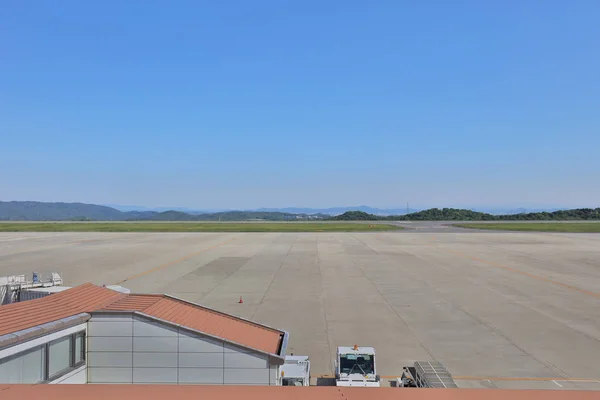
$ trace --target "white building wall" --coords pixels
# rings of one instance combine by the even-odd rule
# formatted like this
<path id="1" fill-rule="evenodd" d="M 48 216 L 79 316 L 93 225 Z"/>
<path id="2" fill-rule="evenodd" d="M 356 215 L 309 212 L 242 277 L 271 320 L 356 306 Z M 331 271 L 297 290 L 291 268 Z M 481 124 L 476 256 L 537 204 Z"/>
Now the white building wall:
<path id="1" fill-rule="evenodd" d="M 279 380 L 279 373 L 280 369 L 278 365 L 270 365 L 269 370 L 269 385 L 273 386 L 274 385 L 279 385 L 278 378 Z"/>
<path id="2" fill-rule="evenodd" d="M 48 382 L 51 384 L 83 384 L 87 383 L 87 367 L 84 365 L 77 369 L 55 380 L 56 381 Z"/>
<path id="3" fill-rule="evenodd" d="M 132 383 L 133 350 L 133 319 L 131 315 L 122 314 L 116 315 L 103 315 L 93 315 L 88 322 L 87 363 L 87 377 L 88 383 Z"/>
<path id="4" fill-rule="evenodd" d="M 30 349 L 50 342 L 56 339 L 78 332 L 82 331 L 86 331 L 87 327 L 87 323 L 83 323 L 60 331 L 54 332 L 50 334 L 34 339 L 0 350 L 0 360 L 10 356 Z"/>
<path id="5" fill-rule="evenodd" d="M 84 323 L 55 332 L 10 347 L 0 350 L 0 360 L 2 360 L 17 354 L 25 352 L 66 336 L 83 331 L 87 331 L 87 324 Z M 53 381 L 47 383 L 86 383 L 86 365 L 84 364 L 76 369 L 67 373 Z M 2 374 L 0 372 L 0 383 L 3 383 Z M 13 382 L 16 383 L 24 383 L 22 382 Z"/>
<path id="6" fill-rule="evenodd" d="M 276 385 L 277 366 L 270 365 L 268 356 L 240 347 L 230 345 L 221 340 L 201 336 L 166 324 L 141 317 L 122 314 L 94 314 L 89 322 L 87 355 L 89 383 L 145 383 L 168 384 L 235 384 Z"/>

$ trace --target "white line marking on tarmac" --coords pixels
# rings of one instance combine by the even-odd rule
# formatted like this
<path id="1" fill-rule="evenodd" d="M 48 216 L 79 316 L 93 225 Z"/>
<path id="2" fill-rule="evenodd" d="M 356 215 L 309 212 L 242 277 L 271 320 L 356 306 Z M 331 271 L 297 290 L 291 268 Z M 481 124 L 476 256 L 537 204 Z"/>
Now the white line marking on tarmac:
<path id="1" fill-rule="evenodd" d="M 552 382 L 556 384 L 558 386 L 562 388 L 564 386 L 560 384 L 554 380 Z"/>

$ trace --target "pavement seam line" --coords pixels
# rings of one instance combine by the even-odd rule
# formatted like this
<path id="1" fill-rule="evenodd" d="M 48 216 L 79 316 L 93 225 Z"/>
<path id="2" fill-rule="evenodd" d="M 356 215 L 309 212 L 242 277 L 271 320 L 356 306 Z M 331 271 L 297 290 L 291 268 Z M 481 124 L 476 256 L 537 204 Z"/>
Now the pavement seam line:
<path id="1" fill-rule="evenodd" d="M 400 314 L 396 308 L 391 304 L 387 298 L 379 288 L 373 281 L 370 277 L 368 277 L 363 267 L 359 267 L 362 273 L 375 289 L 376 291 L 381 297 L 385 302 L 391 311 L 398 317 L 401 322 L 411 333 L 413 337 L 418 343 L 421 348 L 434 360 L 437 359 L 433 356 L 433 352 L 423 343 L 416 331 L 410 326 Z M 385 258 L 390 260 L 390 256 L 386 255 L 385 256 L 381 254 L 371 246 L 353 236 L 350 237 L 364 246 L 372 250 L 379 257 Z M 380 235 L 374 236 L 380 241 Z"/>
<path id="2" fill-rule="evenodd" d="M 542 276 L 537 275 L 501 264 L 492 261 L 488 261 L 480 258 L 469 255 L 457 251 L 446 249 L 438 246 L 434 246 L 445 251 L 452 254 L 458 255 L 462 257 L 486 264 L 492 266 L 503 269 L 513 272 L 535 279 L 568 289 L 576 291 L 593 297 L 600 298 L 600 293 L 588 291 L 584 289 L 568 284 L 550 279 Z M 429 244 L 433 246 L 433 244 Z"/>
<path id="3" fill-rule="evenodd" d="M 268 244 L 265 244 L 261 249 L 261 250 L 257 251 L 235 272 L 226 276 L 225 278 L 216 283 L 212 286 L 210 290 L 209 290 L 198 299 L 198 302 L 203 302 L 205 298 L 207 298 L 218 288 L 226 281 L 232 276 L 236 274 L 239 270 L 243 268 L 250 262 L 251 262 L 254 257 L 262 250 L 267 247 Z M 274 240 L 269 243 L 271 244 L 274 243 Z M 189 292 L 192 293 L 196 293 L 194 292 Z"/>
<path id="4" fill-rule="evenodd" d="M 329 325 L 326 314 L 325 310 L 325 306 L 326 298 L 325 300 L 324 277 L 323 270 L 321 267 L 321 263 L 319 255 L 319 236 L 317 235 L 315 236 L 316 250 L 316 254 L 315 267 L 319 270 L 320 282 L 320 289 L 319 302 L 324 325 L 325 329 L 325 336 L 327 339 L 328 354 L 329 354 L 328 360 L 328 364 L 329 370 L 333 370 L 334 366 L 332 362 L 332 348 L 333 348 L 331 340 L 329 333 Z"/>
<path id="5" fill-rule="evenodd" d="M 263 303 L 268 293 L 271 288 L 276 277 L 282 269 L 285 262 L 285 260 L 290 253 L 296 242 L 297 238 L 296 238 L 289 248 L 286 253 L 282 258 L 280 264 L 277 269 L 267 287 L 264 293 L 252 314 L 249 320 L 253 320 L 259 308 Z"/>
<path id="6" fill-rule="evenodd" d="M 165 263 L 153 268 L 134 275 L 128 277 L 115 283 L 117 285 L 149 274 L 155 272 L 159 270 L 188 260 L 205 252 L 222 246 L 232 242 L 237 238 L 233 238 L 226 241 L 209 247 L 194 253 L 185 256 L 175 260 Z"/>
<path id="7" fill-rule="evenodd" d="M 590 339 L 595 341 L 600 342 L 600 339 L 590 335 L 587 333 L 578 329 L 574 328 L 566 323 L 542 311 L 524 304 L 520 304 L 524 307 L 530 310 L 552 319 L 561 324 Z M 453 253 L 473 260 L 482 262 L 499 268 L 511 270 L 512 272 L 513 268 L 504 266 L 500 267 L 502 264 L 493 265 L 497 263 L 491 262 L 486 262 L 485 260 L 474 257 L 461 253 L 450 250 L 444 249 L 432 243 L 426 243 L 427 245 Z M 491 287 L 488 289 L 500 296 L 507 298 L 504 294 Z M 516 272 L 522 272 L 529 276 L 530 274 L 523 271 L 518 270 L 514 269 Z M 583 289 L 572 287 L 579 291 Z M 546 278 L 540 277 L 543 281 Z M 434 236 L 433 238 L 434 242 L 436 239 Z M 555 281 L 549 280 L 553 283 Z M 563 283 L 557 282 L 561 285 Z M 554 366 L 555 368 L 559 369 L 558 367 Z"/>
<path id="8" fill-rule="evenodd" d="M 499 335 L 522 352 L 528 355 L 532 358 L 556 373 L 563 377 L 567 377 L 566 372 L 546 361 L 539 358 L 526 350 L 501 330 L 494 325 L 478 316 L 468 311 L 464 306 L 453 301 L 446 297 L 446 295 L 435 287 L 420 279 L 412 277 L 413 279 L 418 280 L 439 294 L 444 300 L 453 305 L 467 315 L 480 324 Z M 429 263 L 429 261 L 419 255 L 413 253 L 406 250 L 401 250 L 404 252 L 422 260 L 423 262 Z M 430 243 L 425 243 L 425 244 L 439 249 L 439 247 Z M 433 356 L 432 354 L 432 359 L 437 359 Z M 440 267 L 447 271 L 444 267 Z M 440 266 L 443 264 L 437 264 Z"/>

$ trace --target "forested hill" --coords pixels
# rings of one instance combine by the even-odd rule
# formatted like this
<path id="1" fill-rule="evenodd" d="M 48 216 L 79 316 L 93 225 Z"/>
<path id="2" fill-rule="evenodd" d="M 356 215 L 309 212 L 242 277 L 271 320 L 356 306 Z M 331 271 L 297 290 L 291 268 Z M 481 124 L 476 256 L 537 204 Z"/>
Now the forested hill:
<path id="1" fill-rule="evenodd" d="M 98 220 L 105 220 L 110 221 L 123 219 L 124 213 L 113 208 L 109 207 L 91 204 L 79 203 L 45 202 L 23 201 L 11 201 L 9 202 L 0 202 L 0 220 L 25 221 L 67 220 L 81 219 Z"/>
<path id="2" fill-rule="evenodd" d="M 361 211 L 349 211 L 334 217 L 322 214 L 311 215 L 264 211 L 230 211 L 214 213 L 190 214 L 179 211 L 120 211 L 111 207 L 81 203 L 53 203 L 20 201 L 4 202 L 0 201 L 0 220 L 17 221 L 72 221 L 76 220 L 105 221 L 239 221 L 256 220 L 279 221 L 314 220 L 388 220 L 401 221 L 405 220 L 418 221 L 422 220 L 439 221 L 469 221 L 536 220 L 600 220 L 600 208 L 563 210 L 552 212 L 540 212 L 504 215 L 495 215 L 463 209 L 446 208 L 440 209 L 434 208 L 405 215 L 379 216 Z"/>
<path id="3" fill-rule="evenodd" d="M 504 215 L 495 215 L 463 209 L 445 208 L 441 209 L 435 208 L 430 209 L 404 215 L 388 216 L 383 217 L 359 211 L 352 211 L 330 218 L 332 220 L 365 220 L 412 221 L 494 221 L 517 220 L 600 220 L 600 208 L 593 209 L 589 208 L 565 210 L 561 210 L 553 212 L 543 212 L 527 213 Z"/>
<path id="4" fill-rule="evenodd" d="M 0 201 L 0 220 L 9 221 L 239 221 L 256 220 L 279 221 L 314 220 L 326 219 L 330 215 L 317 214 L 313 215 L 278 212 L 256 211 L 230 211 L 214 213 L 194 214 L 171 210 L 162 212 L 152 211 L 120 211 L 112 207 L 81 203 L 64 203 L 17 201 L 4 202 Z"/>
<path id="5" fill-rule="evenodd" d="M 166 212 L 154 213 L 152 215 L 136 216 L 127 220 L 146 221 L 250 221 L 254 220 L 271 221 L 285 221 L 308 220 L 322 220 L 328 218 L 328 215 L 317 215 L 295 214 L 276 212 L 254 211 L 229 211 L 213 213 L 208 213 L 193 215 L 178 211 L 164 211 Z"/>

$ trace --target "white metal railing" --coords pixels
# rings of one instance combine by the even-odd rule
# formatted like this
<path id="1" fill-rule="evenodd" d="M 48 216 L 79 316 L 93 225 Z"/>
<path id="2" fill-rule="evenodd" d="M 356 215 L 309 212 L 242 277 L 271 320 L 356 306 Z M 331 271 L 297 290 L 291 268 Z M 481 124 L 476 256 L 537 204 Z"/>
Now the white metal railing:
<path id="1" fill-rule="evenodd" d="M 59 286 L 63 284 L 63 280 L 58 273 L 53 272 L 45 279 L 40 279 L 39 274 L 33 273 L 31 280 L 28 280 L 25 275 L 17 275 L 0 277 L 0 305 L 13 303 L 19 301 L 19 294 L 21 290 L 25 289 L 46 287 Z"/>

